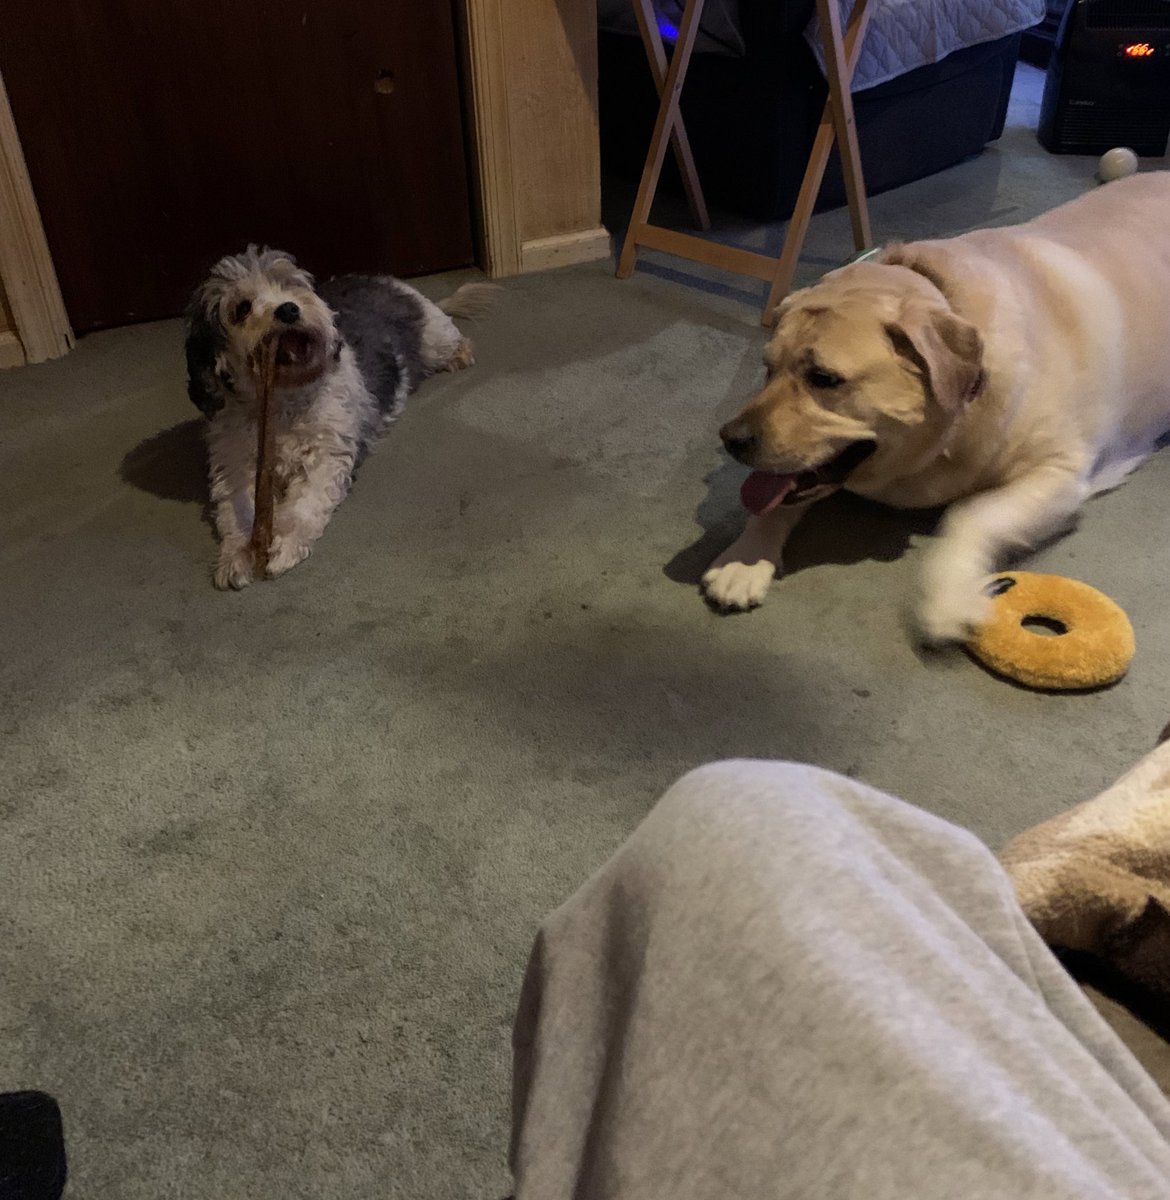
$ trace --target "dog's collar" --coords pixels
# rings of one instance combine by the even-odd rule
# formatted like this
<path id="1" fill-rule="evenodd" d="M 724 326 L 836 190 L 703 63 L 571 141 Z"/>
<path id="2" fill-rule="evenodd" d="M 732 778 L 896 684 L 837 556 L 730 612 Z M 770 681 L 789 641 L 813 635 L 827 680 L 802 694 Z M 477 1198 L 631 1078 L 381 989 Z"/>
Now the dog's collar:
<path id="1" fill-rule="evenodd" d="M 880 246 L 875 246 L 862 250 L 858 251 L 848 259 L 846 265 L 851 265 L 869 260 L 879 256 L 885 248 Z"/>

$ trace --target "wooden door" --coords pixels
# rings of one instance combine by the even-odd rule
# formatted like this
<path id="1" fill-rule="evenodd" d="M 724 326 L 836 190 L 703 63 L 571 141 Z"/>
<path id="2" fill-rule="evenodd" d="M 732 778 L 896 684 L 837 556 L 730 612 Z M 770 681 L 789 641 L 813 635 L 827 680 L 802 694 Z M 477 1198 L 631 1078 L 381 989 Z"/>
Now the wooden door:
<path id="1" fill-rule="evenodd" d="M 413 275 L 471 263 L 473 243 L 452 0 L 50 0 L 0 0 L 0 61 L 70 318 L 76 331 L 176 315 L 212 261 L 253 241 L 287 249 L 320 277 L 351 270 Z"/>

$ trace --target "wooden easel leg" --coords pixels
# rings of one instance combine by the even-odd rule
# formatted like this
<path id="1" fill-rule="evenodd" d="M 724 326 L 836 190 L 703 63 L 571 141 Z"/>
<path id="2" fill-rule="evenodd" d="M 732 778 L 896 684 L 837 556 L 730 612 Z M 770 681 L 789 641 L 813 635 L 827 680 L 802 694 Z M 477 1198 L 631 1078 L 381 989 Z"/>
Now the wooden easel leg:
<path id="1" fill-rule="evenodd" d="M 817 0 L 823 47 L 829 82 L 829 98 L 842 167 L 856 250 L 866 249 L 871 243 L 871 231 L 852 100 L 851 84 L 853 71 L 846 63 L 838 9 L 835 0 Z"/>
<path id="2" fill-rule="evenodd" d="M 710 228 L 710 220 L 685 127 L 680 113 L 671 132 L 671 145 L 681 176 L 687 200 L 695 225 L 704 232 Z M 633 0 L 642 39 L 656 88 L 661 102 L 668 66 L 663 39 L 657 23 L 652 0 Z"/>
<path id="3" fill-rule="evenodd" d="M 705 0 L 687 0 L 677 42 L 664 79 L 658 113 L 638 191 L 617 270 L 617 278 L 627 278 L 632 272 L 636 263 L 638 239 L 648 220 L 670 137 L 677 120 L 680 94 L 696 37 Z"/>
<path id="4" fill-rule="evenodd" d="M 833 128 L 826 103 L 826 113 L 820 124 L 794 209 L 786 233 L 769 293 L 762 316 L 762 324 L 769 326 L 773 323 L 775 307 L 790 289 L 807 233 L 834 139 Z"/>
<path id="5" fill-rule="evenodd" d="M 762 316 L 762 325 L 769 326 L 773 323 L 775 307 L 790 289 L 835 139 L 841 138 L 843 169 L 856 249 L 869 245 L 871 234 L 852 107 L 851 82 L 870 15 L 867 0 L 856 0 L 843 39 L 834 0 L 816 0 L 829 75 L 829 97 L 826 102 Z"/>

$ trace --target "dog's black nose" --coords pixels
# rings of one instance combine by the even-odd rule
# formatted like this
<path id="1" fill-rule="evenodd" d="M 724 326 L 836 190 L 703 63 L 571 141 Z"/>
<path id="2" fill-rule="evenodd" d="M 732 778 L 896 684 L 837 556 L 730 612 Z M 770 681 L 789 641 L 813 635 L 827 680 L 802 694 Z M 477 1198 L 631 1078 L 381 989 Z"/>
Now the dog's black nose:
<path id="1" fill-rule="evenodd" d="M 736 420 L 727 423 L 720 429 L 720 436 L 728 452 L 737 459 L 746 463 L 756 448 L 758 438 L 746 422 Z"/>
<path id="2" fill-rule="evenodd" d="M 274 311 L 274 315 L 277 320 L 286 324 L 292 324 L 296 323 L 300 315 L 300 310 L 297 304 L 291 301 L 280 304 Z"/>

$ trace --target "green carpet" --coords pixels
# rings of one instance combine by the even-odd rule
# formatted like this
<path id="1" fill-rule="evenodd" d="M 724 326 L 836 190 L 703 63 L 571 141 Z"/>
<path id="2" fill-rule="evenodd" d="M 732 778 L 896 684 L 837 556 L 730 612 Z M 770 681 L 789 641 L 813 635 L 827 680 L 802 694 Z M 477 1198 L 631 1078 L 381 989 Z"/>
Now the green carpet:
<path id="1" fill-rule="evenodd" d="M 715 431 L 760 380 L 759 292 L 736 281 L 697 281 L 685 266 L 646 254 L 644 268 L 620 284 L 606 263 L 510 281 L 498 314 L 476 331 L 478 366 L 426 384 L 372 458 L 312 558 L 284 579 L 227 596 L 212 590 L 198 426 L 184 396 L 180 325 L 170 322 L 92 335 L 63 361 L 0 374 L 0 586 L 4 595 L 0 725 L 0 1089 L 44 1087 L 64 1105 L 76 1196 L 114 1200 L 377 1197 L 493 1200 L 507 1191 L 509 1029 L 517 988 L 536 923 L 607 857 L 675 776 L 705 761 L 739 755 L 803 759 L 851 774 L 970 827 L 993 844 L 1100 788 L 1147 750 L 1170 715 L 1170 623 L 1164 526 L 1170 459 L 1154 460 L 1120 491 L 1091 504 L 1078 531 L 1035 560 L 1103 588 L 1131 613 L 1139 645 L 1131 675 L 1114 690 L 1087 696 L 1034 696 L 991 678 L 960 654 L 921 657 L 905 632 L 925 521 L 842 498 L 808 521 L 793 542 L 792 572 L 758 613 L 721 619 L 700 602 L 693 581 L 738 522 L 739 469 L 722 457 Z M 1027 128 L 1036 94 L 1033 74 L 1003 140 L 974 162 L 873 200 L 874 230 L 883 238 L 941 234 L 1024 219 L 1091 186 L 1091 161 L 1046 156 Z M 819 216 L 803 269 L 806 280 L 849 254 L 847 218 Z M 778 231 L 730 224 L 724 236 L 775 246 Z M 422 286 L 437 297 L 454 284 L 433 278 Z"/>

